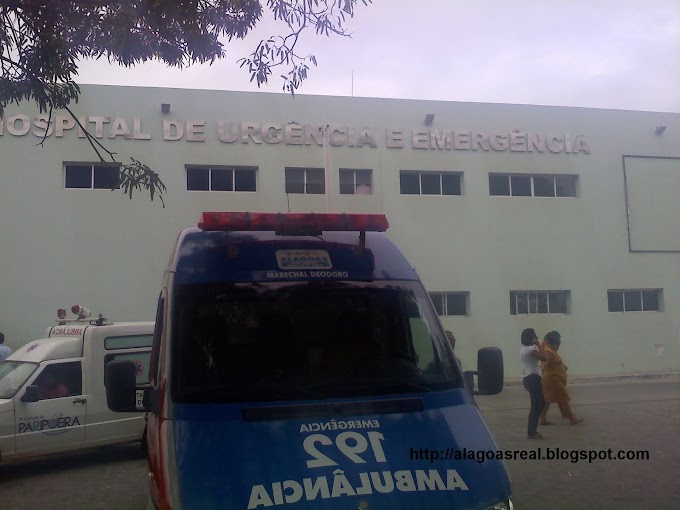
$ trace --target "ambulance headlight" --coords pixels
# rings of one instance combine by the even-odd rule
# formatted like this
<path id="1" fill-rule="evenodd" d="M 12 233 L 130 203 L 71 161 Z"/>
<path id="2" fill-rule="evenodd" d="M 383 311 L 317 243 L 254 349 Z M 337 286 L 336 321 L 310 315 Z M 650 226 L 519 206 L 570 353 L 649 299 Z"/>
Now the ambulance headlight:
<path id="1" fill-rule="evenodd" d="M 496 504 L 491 506 L 484 510 L 514 510 L 514 506 L 510 500 L 507 500 L 507 501 L 499 503 Z"/>
<path id="2" fill-rule="evenodd" d="M 71 308 L 72 313 L 73 313 L 79 316 L 79 318 L 85 318 L 90 316 L 91 315 L 91 311 L 89 309 L 82 307 L 78 305 L 73 305 Z"/>

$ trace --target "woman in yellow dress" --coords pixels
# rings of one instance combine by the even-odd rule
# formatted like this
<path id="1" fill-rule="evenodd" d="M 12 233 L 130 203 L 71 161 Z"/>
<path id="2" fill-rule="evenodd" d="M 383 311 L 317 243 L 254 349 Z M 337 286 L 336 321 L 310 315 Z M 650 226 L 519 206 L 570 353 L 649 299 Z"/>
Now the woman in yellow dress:
<path id="1" fill-rule="evenodd" d="M 577 417 L 573 412 L 569 403 L 571 399 L 566 387 L 567 381 L 567 369 L 558 353 L 561 342 L 561 335 L 556 331 L 551 331 L 545 336 L 544 349 L 545 360 L 542 364 L 542 384 L 543 392 L 546 404 L 540 419 L 541 425 L 549 425 L 547 418 L 548 407 L 552 403 L 556 403 L 560 409 L 563 418 L 569 419 L 572 425 L 575 425 L 583 422 L 583 418 Z"/>

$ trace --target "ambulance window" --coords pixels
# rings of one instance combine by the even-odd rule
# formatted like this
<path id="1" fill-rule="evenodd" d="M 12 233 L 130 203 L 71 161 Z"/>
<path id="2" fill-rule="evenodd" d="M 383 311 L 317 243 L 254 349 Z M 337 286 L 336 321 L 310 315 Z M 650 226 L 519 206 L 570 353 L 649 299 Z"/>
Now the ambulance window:
<path id="1" fill-rule="evenodd" d="M 133 336 L 106 337 L 105 341 L 105 349 L 109 350 L 130 348 L 151 347 L 153 339 L 153 335 L 137 335 Z"/>
<path id="2" fill-rule="evenodd" d="M 41 400 L 82 395 L 82 374 L 81 361 L 73 362 L 58 363 L 47 365 L 36 379 L 33 384 L 38 386 L 40 399 Z"/>
<path id="3" fill-rule="evenodd" d="M 462 387 L 462 379 L 456 362 L 449 350 L 443 348 L 445 339 L 426 293 L 416 282 L 309 282 L 281 283 L 187 285 L 177 286 L 176 295 L 174 359 L 182 361 L 173 365 L 173 393 L 178 402 L 232 402 L 303 400 L 337 396 L 397 394 Z"/>
<path id="4" fill-rule="evenodd" d="M 410 335 L 413 349 L 417 360 L 420 367 L 425 367 L 435 362 L 435 354 L 432 336 L 426 319 L 422 317 L 422 313 L 417 301 L 413 295 L 408 295 L 405 300 L 405 307 L 409 321 Z"/>
<path id="5" fill-rule="evenodd" d="M 149 365 L 149 382 L 155 384 L 159 379 L 160 363 L 159 365 L 161 340 L 164 324 L 165 300 L 166 290 L 163 289 L 158 299 L 156 316 L 151 355 Z"/>
<path id="6" fill-rule="evenodd" d="M 14 361 L 5 361 L 0 364 L 0 399 L 11 399 L 20 389 L 38 366 L 37 363 Z"/>
<path id="7" fill-rule="evenodd" d="M 124 353 L 110 354 L 105 357 L 105 367 L 110 362 L 115 360 L 120 361 L 131 361 L 135 364 L 136 378 L 136 383 L 139 385 L 144 385 L 149 383 L 149 371 L 151 356 L 151 352 L 147 351 L 139 351 L 141 352 L 129 353 Z"/>

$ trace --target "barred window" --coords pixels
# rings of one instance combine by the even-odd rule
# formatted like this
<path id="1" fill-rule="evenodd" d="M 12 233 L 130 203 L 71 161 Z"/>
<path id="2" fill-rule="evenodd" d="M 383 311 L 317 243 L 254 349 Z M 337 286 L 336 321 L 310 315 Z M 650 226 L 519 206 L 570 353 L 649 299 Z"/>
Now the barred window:
<path id="1" fill-rule="evenodd" d="M 441 316 L 452 315 L 465 316 L 469 315 L 469 292 L 431 292 L 430 296 L 437 313 Z"/>
<path id="2" fill-rule="evenodd" d="M 368 195 L 372 194 L 372 170 L 366 169 L 357 170 L 353 169 L 347 169 L 341 168 L 339 171 L 339 188 L 340 194 L 347 194 Z"/>
<path id="3" fill-rule="evenodd" d="M 203 166 L 187 165 L 186 169 L 187 181 L 187 190 L 194 191 L 224 191 L 253 192 L 257 191 L 257 167 L 241 167 Z"/>
<path id="4" fill-rule="evenodd" d="M 651 290 L 609 290 L 607 293 L 609 312 L 653 311 L 661 311 L 662 289 L 653 289 Z"/>
<path id="5" fill-rule="evenodd" d="M 577 197 L 577 193 L 578 175 L 539 175 L 517 174 L 495 174 L 489 174 L 489 191 L 491 196 L 515 196 L 538 197 Z"/>
<path id="6" fill-rule="evenodd" d="M 65 178 L 64 183 L 65 188 L 70 189 L 105 189 L 110 190 L 119 188 L 120 174 L 120 164 L 100 164 L 78 163 L 66 163 L 64 167 Z"/>
<path id="7" fill-rule="evenodd" d="M 414 195 L 462 195 L 462 174 L 453 172 L 400 171 L 400 193 Z"/>
<path id="8" fill-rule="evenodd" d="M 510 311 L 512 315 L 531 314 L 541 314 L 554 313 L 565 314 L 569 313 L 569 307 L 570 291 L 510 291 Z"/>
<path id="9" fill-rule="evenodd" d="M 287 167 L 285 170 L 285 192 L 297 194 L 325 194 L 325 173 L 323 168 L 293 168 Z"/>

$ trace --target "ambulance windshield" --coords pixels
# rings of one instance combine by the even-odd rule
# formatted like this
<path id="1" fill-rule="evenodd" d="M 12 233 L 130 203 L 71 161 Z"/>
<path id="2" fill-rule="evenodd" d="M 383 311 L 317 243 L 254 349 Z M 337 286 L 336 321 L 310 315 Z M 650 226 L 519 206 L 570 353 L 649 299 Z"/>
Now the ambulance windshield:
<path id="1" fill-rule="evenodd" d="M 261 283 L 179 286 L 175 298 L 175 359 L 182 361 L 174 366 L 174 393 L 178 402 L 237 402 L 311 400 L 330 397 L 346 397 L 421 392 L 462 387 L 462 377 L 422 286 L 415 282 L 327 282 Z"/>
<path id="2" fill-rule="evenodd" d="M 4 361 L 0 363 L 0 399 L 8 399 L 13 398 L 26 381 L 36 369 L 39 364 L 35 363 L 18 361 Z"/>

